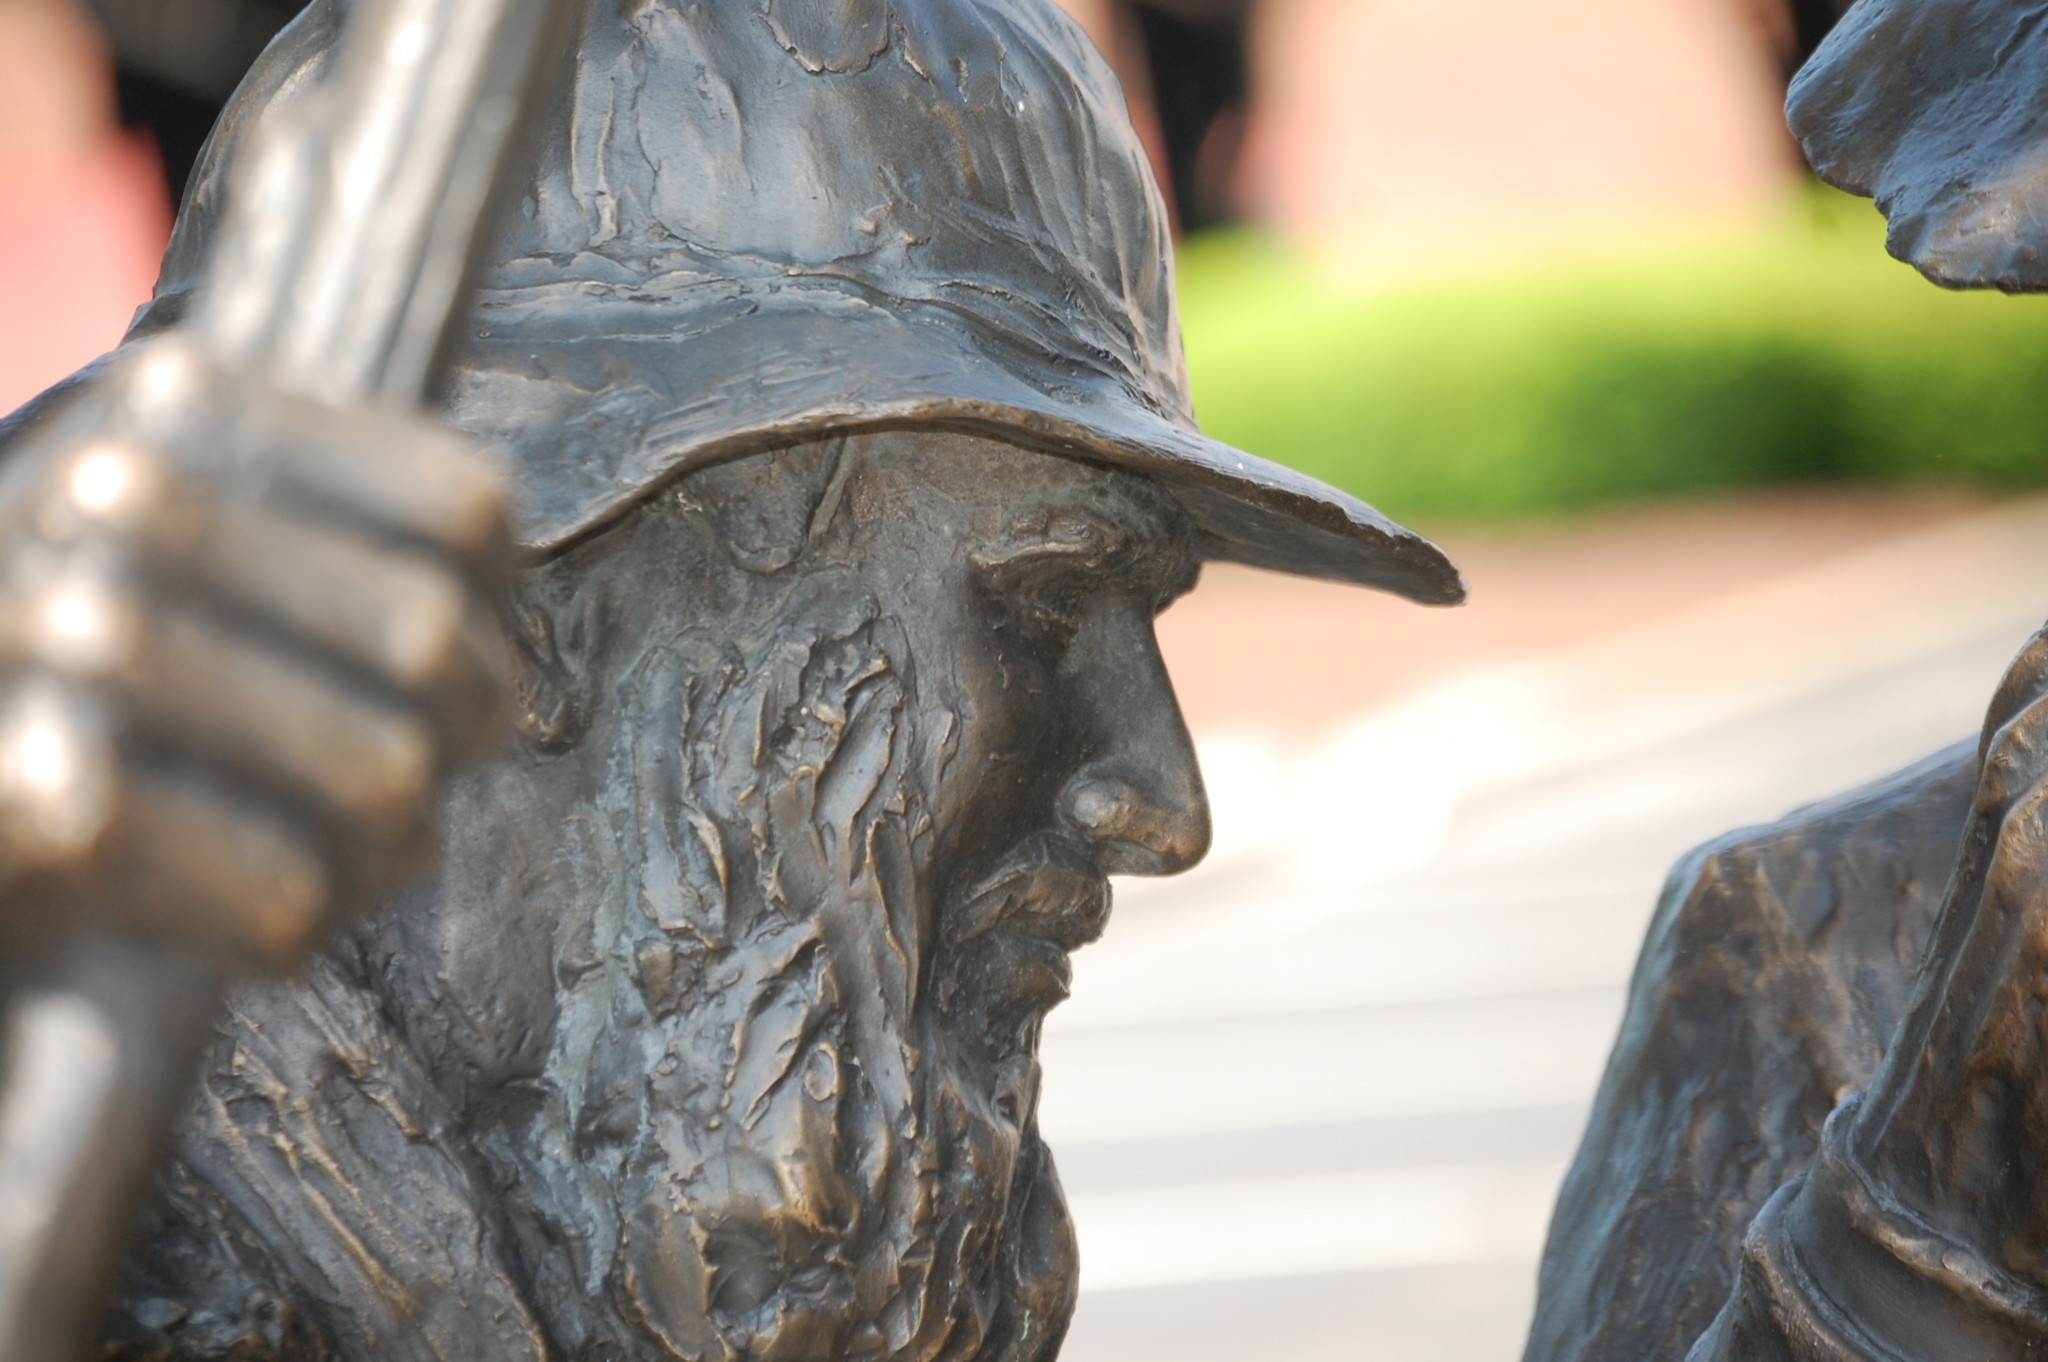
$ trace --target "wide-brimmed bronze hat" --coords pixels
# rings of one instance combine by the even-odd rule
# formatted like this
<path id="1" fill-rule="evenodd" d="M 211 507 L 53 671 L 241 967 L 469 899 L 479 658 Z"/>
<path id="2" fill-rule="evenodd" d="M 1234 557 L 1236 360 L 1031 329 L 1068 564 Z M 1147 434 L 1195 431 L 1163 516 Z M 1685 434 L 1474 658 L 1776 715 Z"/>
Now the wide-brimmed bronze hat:
<path id="1" fill-rule="evenodd" d="M 1946 287 L 2048 292 L 2048 32 L 2039 3 L 2010 0 L 1858 0 L 1791 84 L 1786 111 L 1815 172 L 1830 184 L 1874 199 L 1889 221 L 1889 251 Z"/>
<path id="2" fill-rule="evenodd" d="M 520 489 L 520 537 L 541 551 L 574 542 L 682 471 L 825 432 L 906 424 L 949 426 L 1146 473 L 1171 488 L 1202 530 L 1204 555 L 1378 587 L 1435 605 L 1463 599 L 1459 574 L 1437 547 L 1340 490 L 1202 436 L 1192 415 L 1178 330 L 1166 214 L 1112 74 L 1081 31 L 1047 0 L 605 0 L 590 7 L 574 72 L 549 120 L 537 169 L 512 221 L 496 235 L 450 387 L 448 416 L 510 454 Z M 167 320 L 194 286 L 236 147 L 257 119 L 317 81 L 346 12 L 342 0 L 318 0 L 263 56 L 228 109 L 193 182 L 152 311 Z"/>

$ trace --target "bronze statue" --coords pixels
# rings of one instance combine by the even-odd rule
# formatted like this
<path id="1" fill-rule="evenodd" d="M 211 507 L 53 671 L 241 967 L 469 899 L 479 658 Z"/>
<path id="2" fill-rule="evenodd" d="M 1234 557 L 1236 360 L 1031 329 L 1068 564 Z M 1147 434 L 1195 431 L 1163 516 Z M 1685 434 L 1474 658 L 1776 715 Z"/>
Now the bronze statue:
<path id="1" fill-rule="evenodd" d="M 1674 870 L 1637 968 L 1622 1032 L 1550 1232 L 1527 1362 L 1616 1362 L 1688 1357 L 1697 1362 L 1857 1362 L 2036 1357 L 2048 1347 L 2048 1030 L 2048 631 L 2022 650 L 1991 702 L 1981 737 L 1875 785 L 1702 848 Z M 1945 286 L 2048 290 L 2042 166 L 2048 159 L 2048 8 L 2032 0 L 1859 0 L 1793 84 L 1788 113 L 1818 173 L 1843 188 L 1874 196 L 1889 217 L 1891 251 Z"/>
<path id="2" fill-rule="evenodd" d="M 1463 597 L 1456 571 L 1433 546 L 1344 494 L 1200 436 L 1184 388 L 1164 213 L 1111 77 L 1077 29 L 1045 0 L 642 0 L 590 7 L 571 78 L 543 119 L 538 168 L 493 237 L 447 387 L 446 417 L 508 456 L 523 565 L 505 615 L 521 715 L 517 743 L 460 778 L 442 807 L 439 874 L 360 924 L 291 984 L 250 984 L 233 997 L 109 1329 L 110 1356 L 131 1359 L 1051 1359 L 1073 1304 L 1076 1253 L 1051 1159 L 1035 1132 L 1037 1028 L 1067 988 L 1067 954 L 1103 930 L 1112 873 L 1171 874 L 1202 856 L 1210 830 L 1201 780 L 1151 633 L 1151 618 L 1216 557 L 1365 584 L 1441 605 Z M 209 287 L 198 274 L 232 164 L 320 86 L 346 4 L 320 0 L 267 51 L 214 135 L 138 340 L 176 323 Z"/>

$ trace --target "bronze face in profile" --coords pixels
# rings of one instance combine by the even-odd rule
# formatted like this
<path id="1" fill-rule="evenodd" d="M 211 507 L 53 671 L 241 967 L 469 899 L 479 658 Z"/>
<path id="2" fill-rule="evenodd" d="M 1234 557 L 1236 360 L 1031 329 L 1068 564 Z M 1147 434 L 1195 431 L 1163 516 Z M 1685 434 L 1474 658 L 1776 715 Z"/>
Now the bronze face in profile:
<path id="1" fill-rule="evenodd" d="M 676 1355 L 844 1356 L 1042 1355 L 1070 1308 L 1075 1258 L 1056 1179 L 1035 1130 L 1038 1025 L 1067 989 L 1067 953 L 1102 931 L 1111 873 L 1170 873 L 1198 860 L 1209 840 L 1205 797 L 1149 624 L 1195 573 L 1185 516 L 1142 478 L 954 433 L 876 432 L 806 444 L 689 477 L 528 579 L 551 688 L 536 698 L 554 726 L 553 751 L 504 767 L 456 800 L 450 865 L 439 893 L 380 933 L 373 969 L 403 1014 L 437 1018 L 438 1034 L 417 1048 L 438 1082 L 491 1112 L 471 1129 L 537 1189 L 504 1205 L 567 1280 L 609 1279 L 611 1298 L 586 1326 L 651 1333 Z M 593 1198 L 617 1237 L 578 1243 Z"/>
<path id="2" fill-rule="evenodd" d="M 1076 1252 L 1051 1161 L 1036 1132 L 1038 1026 L 1067 988 L 1067 954 L 1104 929 L 1112 874 L 1170 874 L 1200 859 L 1210 832 L 1200 779 L 1151 628 L 1212 557 L 1322 575 L 1450 604 L 1463 589 L 1440 552 L 1354 499 L 1199 435 L 1185 395 L 1164 214 L 1110 76 L 1076 29 L 1048 3 L 917 0 L 653 2 L 593 9 L 527 193 L 498 241 L 448 397 L 448 416 L 508 454 L 528 557 L 511 622 L 526 717 L 518 745 L 462 781 L 447 805 L 441 874 L 366 924 L 298 984 L 240 995 L 182 1135 L 159 1226 L 126 1291 L 116 1342 L 128 1357 L 1049 1359 L 1073 1304 Z M 147 330 L 179 313 L 233 153 L 254 125 L 316 86 L 343 10 L 323 2 L 277 40 L 226 117 L 188 205 Z"/>

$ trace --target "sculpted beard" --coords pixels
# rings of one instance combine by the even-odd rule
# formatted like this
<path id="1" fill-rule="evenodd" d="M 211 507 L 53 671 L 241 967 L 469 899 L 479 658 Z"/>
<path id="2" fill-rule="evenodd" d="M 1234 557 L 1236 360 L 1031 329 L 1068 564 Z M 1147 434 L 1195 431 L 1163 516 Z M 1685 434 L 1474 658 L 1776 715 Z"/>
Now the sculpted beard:
<path id="1" fill-rule="evenodd" d="M 921 707 L 902 636 L 849 569 L 810 561 L 815 548 L 764 555 L 723 525 L 742 608 L 700 628 L 684 623 L 612 662 L 606 721 L 584 741 L 610 741 L 611 794 L 595 796 L 582 830 L 611 868 L 587 945 L 560 952 L 561 1007 L 542 1088 L 560 1095 L 519 1140 L 517 1177 L 532 1188 L 533 1222 L 516 1228 L 536 1270 L 578 1279 L 609 1303 L 562 1332 L 598 1340 L 611 1320 L 687 1359 L 1044 1359 L 1055 1353 L 1072 1307 L 1076 1256 L 1058 1181 L 1036 1130 L 1038 1024 L 1065 989 L 1065 951 L 1098 933 L 1109 904 L 1106 882 L 1053 833 L 1032 834 L 995 861 L 956 902 L 940 902 L 928 792 L 946 775 L 955 716 Z M 772 456 L 809 487 L 806 537 L 829 528 L 847 455 L 814 450 Z M 687 500 L 649 514 L 704 514 Z"/>

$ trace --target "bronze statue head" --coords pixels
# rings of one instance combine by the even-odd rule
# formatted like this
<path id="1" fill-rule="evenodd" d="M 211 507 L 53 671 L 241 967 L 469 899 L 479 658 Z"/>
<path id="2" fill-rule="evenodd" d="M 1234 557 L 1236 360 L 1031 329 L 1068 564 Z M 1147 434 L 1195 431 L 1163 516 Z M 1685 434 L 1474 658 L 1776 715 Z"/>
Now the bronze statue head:
<path id="1" fill-rule="evenodd" d="M 1044 1359 L 1054 1355 L 1074 1299 L 1075 1249 L 1050 1158 L 1035 1132 L 1038 1026 L 1067 989 L 1067 953 L 1103 930 L 1113 874 L 1171 874 L 1197 861 L 1210 835 L 1199 773 L 1151 629 L 1211 557 L 1314 573 L 1452 604 L 1463 588 L 1438 550 L 1353 498 L 1200 436 L 1184 388 L 1163 211 L 1105 65 L 1047 0 L 654 0 L 594 7 L 529 190 L 499 242 L 449 390 L 448 414 L 510 457 L 530 556 L 513 614 L 527 708 L 521 744 L 462 783 L 448 809 L 440 877 L 366 925 L 300 990 L 245 998 L 228 1025 L 130 1315 L 172 1356 L 221 1356 L 235 1339 L 365 1359 L 410 1330 L 442 1355 L 726 1359 Z M 236 143 L 267 113 L 312 93 L 343 9 L 322 0 L 274 45 L 227 116 L 189 200 L 154 317 L 176 315 Z M 265 1147 L 351 1140 L 350 1121 L 406 1124 L 383 1189 L 353 1187 L 338 1212 L 308 1157 L 282 1172 Z M 482 1301 L 466 1314 L 387 1306 L 391 1284 Z M 462 1245 L 433 1257 L 387 1230 L 411 1215 Z M 355 1244 L 324 1257 L 291 1241 Z"/>
<path id="2" fill-rule="evenodd" d="M 453 803 L 449 865 L 434 893 L 364 935 L 372 974 L 481 1145 L 518 1173 L 504 1207 L 587 1337 L 627 1332 L 683 1357 L 1046 1357 L 1070 1308 L 1075 1257 L 1055 1177 L 1035 1129 L 1037 1028 L 1067 987 L 1067 952 L 1098 934 L 1109 911 L 1108 872 L 1168 874 L 1198 860 L 1210 835 L 1202 784 L 1149 627 L 1153 614 L 1194 580 L 1190 525 L 1170 499 L 1140 477 L 953 432 L 882 431 L 825 438 L 688 476 L 527 578 L 528 638 L 539 642 L 530 752 L 492 769 Z M 579 1239 L 596 1205 L 609 1232 Z M 602 1280 L 595 1300 L 565 1287 Z"/>

